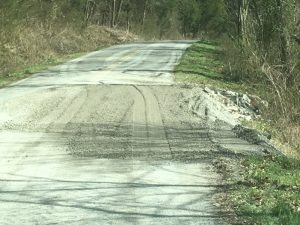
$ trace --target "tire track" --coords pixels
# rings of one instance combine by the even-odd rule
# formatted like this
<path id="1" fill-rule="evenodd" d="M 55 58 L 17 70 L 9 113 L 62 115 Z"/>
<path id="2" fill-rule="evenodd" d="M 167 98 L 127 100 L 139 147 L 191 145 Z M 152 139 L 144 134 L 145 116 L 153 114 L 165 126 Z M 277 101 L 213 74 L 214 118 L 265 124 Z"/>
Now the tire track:
<path id="1" fill-rule="evenodd" d="M 185 103 L 184 100 L 184 94 L 185 90 L 181 90 L 176 87 L 168 87 L 162 88 L 154 86 L 149 87 L 152 89 L 158 103 L 160 110 L 162 118 L 163 126 L 165 130 L 167 140 L 171 150 L 173 159 L 183 161 L 195 160 L 201 157 L 205 157 L 205 154 L 212 149 L 212 144 L 208 136 L 208 130 L 205 125 L 199 125 L 198 119 L 188 112 L 188 110 L 183 107 Z M 175 101 L 178 104 L 174 104 Z"/>
<path id="2" fill-rule="evenodd" d="M 151 160 L 153 158 L 158 159 L 172 159 L 172 152 L 169 143 L 167 139 L 165 130 L 164 125 L 162 121 L 160 109 L 158 102 L 153 93 L 148 87 L 142 86 L 133 86 L 138 94 L 135 98 L 136 103 L 135 104 L 134 114 L 133 121 L 133 130 L 134 132 L 133 139 L 137 137 L 144 139 L 145 145 L 144 147 L 145 153 Z M 140 126 L 139 130 L 136 129 L 136 126 Z"/>
<path id="3" fill-rule="evenodd" d="M 134 100 L 133 112 L 132 119 L 132 152 L 132 156 L 137 157 L 147 155 L 149 154 L 149 135 L 147 114 L 147 110 L 146 99 L 143 93 L 137 86 L 133 85 L 132 84 L 133 90 L 136 92 L 133 92 Z"/>
<path id="4" fill-rule="evenodd" d="M 60 104 L 65 106 L 64 107 L 58 108 L 58 112 L 51 113 L 54 115 L 54 116 L 51 123 L 49 125 L 45 130 L 47 131 L 45 132 L 53 132 L 66 133 L 65 129 L 71 120 L 76 116 L 79 111 L 81 111 L 88 97 L 88 91 L 86 87 L 85 88 L 85 89 L 79 91 L 71 100 L 66 100 L 70 103 L 66 104 L 64 103 Z"/>
<path id="5" fill-rule="evenodd" d="M 130 147 L 130 117 L 133 106 L 133 101 L 125 95 L 131 92 L 127 86 L 122 87 L 110 86 L 90 86 L 88 93 L 87 101 L 82 111 L 74 118 L 72 130 L 75 130 L 69 142 L 70 149 L 67 151 L 74 155 L 84 157 L 107 158 L 126 158 L 128 154 L 128 150 Z M 121 101 L 126 99 L 126 101 Z"/>
<path id="6" fill-rule="evenodd" d="M 151 89 L 152 91 L 154 96 L 156 99 L 157 103 L 159 107 L 159 110 L 161 115 L 163 128 L 165 135 L 168 145 L 168 147 L 170 151 L 172 158 L 173 160 L 174 158 L 174 151 L 173 153 L 170 141 L 170 138 L 166 129 L 166 126 L 164 117 L 162 113 L 161 103 L 160 105 L 157 94 L 154 92 L 152 88 Z"/>

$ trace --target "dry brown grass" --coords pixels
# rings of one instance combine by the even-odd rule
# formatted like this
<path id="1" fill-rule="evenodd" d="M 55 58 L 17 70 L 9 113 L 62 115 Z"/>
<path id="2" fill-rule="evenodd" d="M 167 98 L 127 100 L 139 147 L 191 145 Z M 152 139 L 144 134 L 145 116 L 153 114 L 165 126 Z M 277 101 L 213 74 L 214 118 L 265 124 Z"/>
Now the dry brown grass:
<path id="1" fill-rule="evenodd" d="M 282 124 L 283 131 L 282 129 L 282 131 L 284 139 L 282 143 L 285 143 L 283 150 L 285 150 L 285 153 L 291 155 L 296 156 L 294 157 L 300 158 L 300 126 L 291 123 L 289 124 L 286 123 Z"/>
<path id="2" fill-rule="evenodd" d="M 56 29 L 42 26 L 43 25 L 35 25 L 27 26 L 23 24 L 18 26 L 11 32 L 6 33 L 2 32 L 0 38 L 0 76 L 4 76 L 31 65 L 47 62 L 64 55 L 73 53 L 90 51 L 98 49 L 102 47 L 134 40 L 136 38 L 134 35 L 121 30 L 114 30 L 106 27 L 92 26 L 82 29 L 75 29 L 70 26 L 64 26 L 66 27 Z"/>

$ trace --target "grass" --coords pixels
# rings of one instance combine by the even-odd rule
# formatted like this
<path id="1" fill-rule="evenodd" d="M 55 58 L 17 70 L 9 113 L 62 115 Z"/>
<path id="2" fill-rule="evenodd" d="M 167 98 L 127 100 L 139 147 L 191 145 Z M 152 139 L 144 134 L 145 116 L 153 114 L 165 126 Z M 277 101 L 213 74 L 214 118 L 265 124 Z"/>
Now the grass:
<path id="1" fill-rule="evenodd" d="M 175 70 L 175 77 L 176 81 L 184 83 L 193 83 L 201 85 L 211 86 L 223 89 L 228 89 L 238 91 L 246 91 L 249 89 L 249 85 L 233 82 L 227 79 L 223 72 L 224 67 L 222 61 L 222 50 L 216 43 L 210 42 L 201 41 L 194 44 L 189 48 L 187 50 L 183 56 L 180 63 Z"/>
<path id="2" fill-rule="evenodd" d="M 288 155 L 298 159 L 300 159 L 300 145 L 299 138 L 300 130 L 299 126 L 294 124 L 295 125 L 289 124 L 290 125 L 284 124 L 282 123 L 277 126 L 274 126 L 274 125 L 270 120 L 268 121 L 262 118 L 261 119 L 246 121 L 242 121 L 242 125 L 259 131 L 263 133 L 266 133 L 271 134 L 272 139 L 271 142 L 276 146 L 286 155 Z M 285 130 L 279 129 L 283 127 L 284 127 L 285 125 Z M 286 135 L 290 135 L 287 138 Z"/>
<path id="3" fill-rule="evenodd" d="M 242 169 L 241 177 L 237 181 L 235 187 L 229 191 L 229 200 L 239 218 L 237 225 L 242 223 L 239 221 L 244 221 L 243 224 L 281 225 L 298 225 L 300 222 L 300 161 L 295 159 L 289 158 L 282 156 L 269 156 L 264 158 L 256 156 L 254 156 L 242 160 L 240 166 Z"/>

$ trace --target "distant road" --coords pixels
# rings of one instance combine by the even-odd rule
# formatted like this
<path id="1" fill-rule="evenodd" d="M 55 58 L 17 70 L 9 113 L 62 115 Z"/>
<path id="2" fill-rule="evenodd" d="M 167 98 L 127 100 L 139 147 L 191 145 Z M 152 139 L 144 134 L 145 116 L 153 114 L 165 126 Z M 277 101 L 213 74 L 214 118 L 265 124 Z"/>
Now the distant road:
<path id="1" fill-rule="evenodd" d="M 239 149 L 249 147 L 247 143 L 235 137 L 231 131 L 219 127 L 212 132 L 213 124 L 190 114 L 185 105 L 185 97 L 189 95 L 189 90 L 174 84 L 172 71 L 186 48 L 192 43 L 188 41 L 168 42 L 154 43 L 138 43 L 116 46 L 90 54 L 62 65 L 58 66 L 19 82 L 0 91 L 0 224 L 114 224 L 118 225 L 131 224 L 141 225 L 224 224 L 224 217 L 214 205 L 213 196 L 219 189 L 219 176 L 213 171 L 212 162 L 215 154 L 219 154 L 220 143 L 225 143 Z"/>
<path id="2" fill-rule="evenodd" d="M 54 67 L 46 71 L 19 82 L 13 86 L 12 91 L 4 90 L 0 90 L 1 96 L 7 95 L 11 97 L 13 92 L 19 95 L 24 93 L 18 90 L 33 92 L 37 88 L 43 89 L 51 87 L 56 87 L 81 85 L 116 84 L 128 84 L 151 85 L 169 85 L 174 83 L 172 75 L 174 67 L 187 47 L 191 45 L 193 41 L 175 41 L 173 42 L 147 43 L 137 43 L 114 46 L 100 51 L 94 52 L 80 58 L 71 61 L 65 64 Z"/>

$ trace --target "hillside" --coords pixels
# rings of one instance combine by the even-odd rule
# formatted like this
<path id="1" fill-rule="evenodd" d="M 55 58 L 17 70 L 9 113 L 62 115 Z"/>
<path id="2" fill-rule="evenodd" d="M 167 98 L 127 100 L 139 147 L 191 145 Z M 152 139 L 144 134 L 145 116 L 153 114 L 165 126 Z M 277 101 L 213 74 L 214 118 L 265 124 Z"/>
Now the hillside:
<path id="1" fill-rule="evenodd" d="M 99 26 L 91 24 L 84 24 L 84 7 L 74 1 L 39 1 L 39 2 L 31 0 L 23 1 L 12 0 L 10 1 L 1 2 L 0 9 L 0 76 L 7 76 L 16 71 L 35 64 L 46 63 L 52 63 L 59 57 L 78 52 L 86 52 L 98 49 L 102 47 L 133 40 L 135 36 L 127 32 L 121 30 L 109 28 L 105 26 Z"/>

